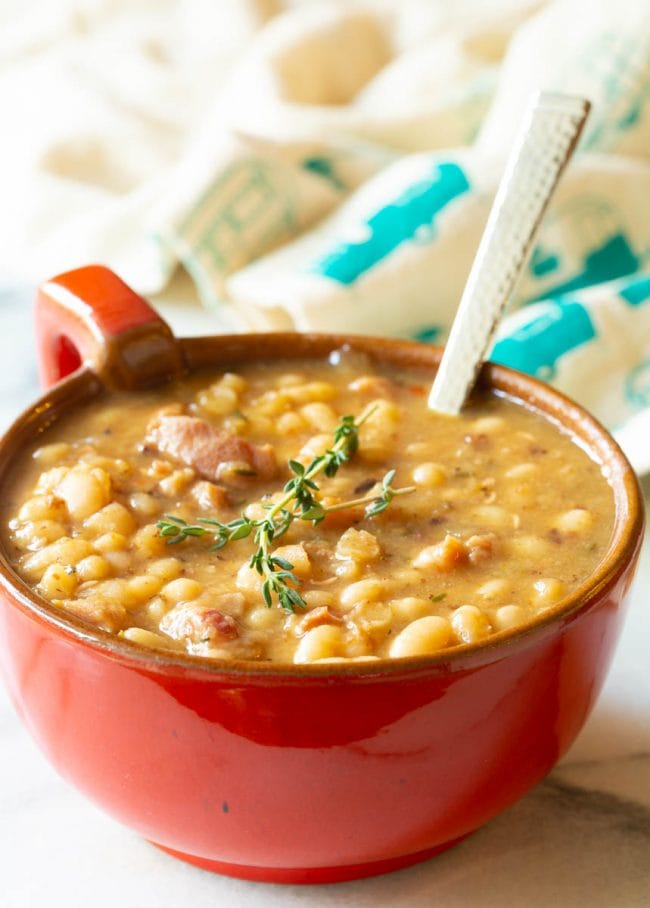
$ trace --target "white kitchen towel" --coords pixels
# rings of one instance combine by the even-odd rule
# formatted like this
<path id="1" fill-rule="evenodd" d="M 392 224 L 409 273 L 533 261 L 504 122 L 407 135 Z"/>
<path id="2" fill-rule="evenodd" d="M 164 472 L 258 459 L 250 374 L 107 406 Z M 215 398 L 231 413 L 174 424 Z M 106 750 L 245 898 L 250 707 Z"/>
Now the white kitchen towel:
<path id="1" fill-rule="evenodd" d="M 583 403 L 610 427 L 623 429 L 650 409 L 650 8 L 646 0 L 519 0 L 435 2 L 428 0 L 299 3 L 275 16 L 282 3 L 189 3 L 160 0 L 157 17 L 148 3 L 107 1 L 88 14 L 46 52 L 33 45 L 0 79 L 0 104 L 27 84 L 33 91 L 6 143 L 14 162 L 0 217 L 0 244 L 13 269 L 52 272 L 96 259 L 107 261 L 142 292 L 161 291 L 179 263 L 191 274 L 202 302 L 240 325 L 259 330 L 293 327 L 304 330 L 343 330 L 445 340 L 510 144 L 529 96 L 540 88 L 587 96 L 594 104 L 588 129 L 543 225 L 526 273 L 494 347 L 493 357 L 549 380 Z M 641 469 L 649 456 L 650 438 L 637 428 L 631 454 Z M 211 57 L 208 46 L 217 19 L 221 29 Z M 33 93 L 41 90 L 39 123 Z M 165 104 L 160 92 L 171 93 L 177 103 Z M 67 89 L 52 76 L 64 72 Z"/>

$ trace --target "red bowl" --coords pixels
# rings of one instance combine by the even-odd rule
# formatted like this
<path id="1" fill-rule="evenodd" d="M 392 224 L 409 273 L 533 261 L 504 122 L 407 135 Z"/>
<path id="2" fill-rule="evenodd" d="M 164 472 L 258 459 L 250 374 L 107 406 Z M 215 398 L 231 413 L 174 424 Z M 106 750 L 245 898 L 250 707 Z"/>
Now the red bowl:
<path id="1" fill-rule="evenodd" d="M 571 430 L 602 467 L 615 495 L 616 521 L 610 550 L 590 578 L 553 610 L 518 632 L 503 632 L 481 644 L 454 648 L 435 656 L 369 663 L 296 666 L 208 661 L 196 657 L 148 651 L 63 615 L 26 586 L 0 551 L 0 664 L 15 705 L 40 747 L 60 773 L 118 819 L 169 852 L 202 867 L 249 879 L 292 882 L 336 881 L 373 874 L 415 863 L 457 842 L 523 795 L 550 770 L 578 734 L 601 688 L 623 620 L 624 602 L 638 556 L 643 527 L 643 506 L 635 476 L 615 442 L 587 413 L 558 393 L 528 377 L 502 367 L 486 365 L 481 381 L 530 403 Z M 177 341 L 151 308 L 108 270 L 92 266 L 59 277 L 40 288 L 36 313 L 42 377 L 47 386 L 76 369 L 16 420 L 0 443 L 0 486 L 28 443 L 60 414 L 97 394 L 103 386 L 132 387 L 154 383 L 182 370 L 251 359 L 324 354 L 345 342 L 387 362 L 437 367 L 440 350 L 402 341 L 293 334 L 221 336 Z"/>

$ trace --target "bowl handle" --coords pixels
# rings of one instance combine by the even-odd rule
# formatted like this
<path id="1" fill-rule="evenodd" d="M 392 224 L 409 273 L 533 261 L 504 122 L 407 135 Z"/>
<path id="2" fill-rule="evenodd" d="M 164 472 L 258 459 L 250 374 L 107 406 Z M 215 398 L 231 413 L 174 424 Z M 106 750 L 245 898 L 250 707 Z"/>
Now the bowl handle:
<path id="1" fill-rule="evenodd" d="M 92 265 L 67 272 L 48 280 L 39 287 L 35 308 L 35 326 L 41 384 L 47 388 L 83 364 L 90 367 L 100 378 L 105 386 L 115 389 L 131 389 L 152 386 L 185 370 L 180 348 L 168 325 L 145 300 L 128 287 L 117 275 L 104 266 Z"/>

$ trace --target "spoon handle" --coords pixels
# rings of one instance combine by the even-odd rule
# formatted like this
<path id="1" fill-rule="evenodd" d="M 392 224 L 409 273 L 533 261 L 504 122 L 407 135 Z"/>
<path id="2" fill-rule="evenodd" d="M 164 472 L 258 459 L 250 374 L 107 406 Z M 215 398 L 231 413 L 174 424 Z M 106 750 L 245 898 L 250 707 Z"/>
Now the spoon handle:
<path id="1" fill-rule="evenodd" d="M 533 101 L 509 157 L 471 270 L 454 321 L 441 363 L 431 390 L 428 403 L 430 409 L 453 415 L 457 415 L 473 387 L 481 364 L 486 354 L 505 306 L 522 271 L 541 219 L 562 172 L 572 155 L 591 106 L 588 100 L 559 94 L 542 92 Z"/>

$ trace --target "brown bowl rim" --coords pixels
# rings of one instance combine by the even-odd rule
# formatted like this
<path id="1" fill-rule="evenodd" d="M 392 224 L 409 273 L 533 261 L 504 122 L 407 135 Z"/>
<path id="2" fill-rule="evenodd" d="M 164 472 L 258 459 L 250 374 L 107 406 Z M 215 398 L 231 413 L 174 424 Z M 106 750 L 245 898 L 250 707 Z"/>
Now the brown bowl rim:
<path id="1" fill-rule="evenodd" d="M 176 670 L 201 676 L 229 676 L 296 681 L 329 677 L 373 679 L 402 674 L 411 675 L 434 669 L 466 668 L 507 655 L 517 643 L 526 644 L 575 618 L 615 585 L 638 551 L 643 537 L 644 507 L 638 479 L 622 450 L 603 426 L 583 408 L 561 392 L 531 376 L 500 364 L 485 362 L 478 383 L 535 410 L 566 433 L 573 428 L 590 457 L 610 469 L 608 481 L 615 498 L 615 521 L 609 548 L 593 572 L 560 602 L 519 629 L 502 630 L 477 643 L 456 645 L 431 655 L 355 662 L 349 661 L 303 664 L 219 659 L 171 651 L 149 649 L 93 626 L 72 615 L 63 614 L 28 586 L 13 569 L 0 542 L 0 586 L 23 611 L 81 644 L 97 650 L 109 658 L 147 666 L 152 671 Z M 229 354 L 214 357 L 212 368 L 235 362 L 252 346 L 259 350 L 275 345 L 289 360 L 303 355 L 322 356 L 347 344 L 381 359 L 386 349 L 399 358 L 425 353 L 431 361 L 419 364 L 434 370 L 442 354 L 442 348 L 413 341 L 350 334 L 271 332 L 263 334 L 211 335 L 178 339 L 190 374 L 210 366 L 208 351 L 219 346 Z M 40 433 L 59 417 L 62 406 L 86 402 L 106 390 L 94 372 L 84 365 L 46 392 L 17 416 L 0 439 L 0 488 L 19 448 L 22 435 L 31 428 Z"/>

